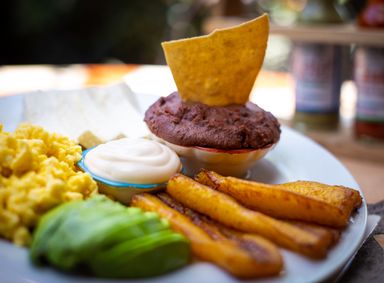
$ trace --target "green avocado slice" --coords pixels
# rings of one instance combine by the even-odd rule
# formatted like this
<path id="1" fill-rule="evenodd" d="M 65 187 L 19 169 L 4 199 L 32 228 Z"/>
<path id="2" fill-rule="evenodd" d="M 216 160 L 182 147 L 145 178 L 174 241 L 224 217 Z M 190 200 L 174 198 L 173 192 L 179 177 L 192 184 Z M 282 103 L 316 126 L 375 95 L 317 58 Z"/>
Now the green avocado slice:
<path id="1" fill-rule="evenodd" d="M 36 264 L 41 264 L 43 258 L 47 251 L 47 241 L 57 230 L 65 219 L 66 215 L 66 211 L 77 205 L 78 201 L 74 201 L 62 205 L 53 209 L 43 217 L 41 219 L 38 224 L 38 228 L 35 230 L 33 239 L 31 244 L 30 255 L 31 260 Z"/>
<path id="2" fill-rule="evenodd" d="M 168 272 L 181 267 L 187 264 L 189 260 L 189 242 L 181 235 L 168 230 L 162 231 L 124 242 L 110 250 L 99 255 L 90 261 L 90 268 L 97 276 L 111 278 L 141 278 L 155 276 Z"/>
<path id="3" fill-rule="evenodd" d="M 50 240 L 48 244 L 51 251 L 47 256 L 51 262 L 59 266 L 64 270 L 70 270 L 80 263 L 85 262 L 88 258 L 92 258 L 94 254 L 100 252 L 124 241 L 169 228 L 164 223 L 160 222 L 157 215 L 149 215 L 141 214 L 128 217 L 122 213 L 118 215 L 106 216 L 99 221 L 95 219 L 92 221 L 80 221 L 81 218 L 72 219 L 63 223 L 54 236 Z"/>
<path id="4" fill-rule="evenodd" d="M 189 261 L 189 243 L 184 237 L 170 230 L 168 221 L 160 219 L 156 213 L 150 212 L 144 212 L 138 208 L 126 207 L 103 196 L 98 195 L 92 197 L 85 201 L 75 201 L 61 205 L 47 213 L 40 221 L 35 231 L 30 253 L 31 260 L 36 263 L 48 262 L 65 271 L 73 271 L 85 268 L 100 276 L 118 278 L 146 277 L 160 274 L 181 267 Z"/>
<path id="5" fill-rule="evenodd" d="M 30 256 L 33 262 L 37 264 L 41 264 L 47 250 L 51 250 L 51 246 L 57 247 L 73 242 L 70 237 L 65 238 L 55 237 L 57 234 L 62 236 L 61 230 L 68 231 L 69 236 L 75 237 L 75 243 L 78 242 L 78 237 L 85 234 L 78 230 L 90 220 L 90 216 L 92 216 L 94 221 L 100 220 L 100 218 L 106 216 L 119 215 L 122 221 L 129 219 L 136 215 L 142 217 L 143 214 L 141 210 L 137 208 L 128 208 L 117 203 L 115 203 L 103 196 L 95 196 L 85 201 L 74 201 L 63 204 L 53 209 L 42 217 L 35 232 L 31 246 Z M 76 220 L 71 222 L 73 227 L 69 230 L 68 220 Z M 85 223 L 78 223 L 81 219 L 85 220 Z M 64 244 L 62 240 L 69 241 Z M 89 226 L 88 228 L 84 230 L 89 230 Z"/>

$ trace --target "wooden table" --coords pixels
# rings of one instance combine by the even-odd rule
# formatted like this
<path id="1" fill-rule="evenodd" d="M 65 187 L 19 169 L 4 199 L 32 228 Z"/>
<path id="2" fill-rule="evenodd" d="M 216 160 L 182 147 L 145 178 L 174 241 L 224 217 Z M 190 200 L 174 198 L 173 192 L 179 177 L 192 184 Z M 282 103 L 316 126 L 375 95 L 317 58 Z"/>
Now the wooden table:
<path id="1" fill-rule="evenodd" d="M 166 66 L 134 65 L 71 65 L 66 67 L 44 66 L 10 66 L 0 67 L 0 96 L 11 95 L 16 93 L 36 90 L 61 89 L 74 89 L 88 86 L 103 85 L 118 82 L 124 79 L 135 92 L 159 95 L 167 95 L 176 88 L 169 70 Z M 354 176 L 364 192 L 368 203 L 373 203 L 384 200 L 384 143 L 368 144 L 357 141 L 353 138 L 353 102 L 356 96 L 353 83 L 348 82 L 343 86 L 342 95 L 342 105 L 341 110 L 342 122 L 340 128 L 335 131 L 309 131 L 305 133 L 328 149 L 339 158 Z M 251 100 L 270 111 L 278 117 L 282 123 L 290 126 L 294 110 L 293 82 L 289 74 L 285 73 L 262 71 L 259 76 L 252 91 Z"/>

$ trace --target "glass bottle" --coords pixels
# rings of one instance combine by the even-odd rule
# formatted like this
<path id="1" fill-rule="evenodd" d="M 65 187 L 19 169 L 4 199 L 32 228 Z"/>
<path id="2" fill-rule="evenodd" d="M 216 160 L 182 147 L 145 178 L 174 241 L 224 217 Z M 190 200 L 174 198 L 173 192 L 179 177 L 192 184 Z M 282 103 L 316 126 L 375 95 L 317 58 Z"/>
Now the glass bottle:
<path id="1" fill-rule="evenodd" d="M 357 99 L 355 125 L 355 135 L 359 138 L 364 138 L 384 140 L 384 47 L 379 47 L 359 46 L 355 53 L 355 69 L 354 76 L 357 88 Z M 384 28 L 384 0 L 371 0 L 358 18 L 358 25 L 367 28 Z"/>
<path id="2" fill-rule="evenodd" d="M 295 82 L 295 89 L 296 109 L 294 117 L 294 126 L 301 129 L 312 128 L 334 128 L 338 125 L 339 111 L 340 91 L 342 80 L 342 68 L 341 64 L 342 52 L 341 46 L 328 44 L 296 42 L 292 54 L 292 71 Z M 299 16 L 298 21 L 299 25 L 321 25 L 342 23 L 342 20 L 335 8 L 333 0 L 309 0 Z"/>

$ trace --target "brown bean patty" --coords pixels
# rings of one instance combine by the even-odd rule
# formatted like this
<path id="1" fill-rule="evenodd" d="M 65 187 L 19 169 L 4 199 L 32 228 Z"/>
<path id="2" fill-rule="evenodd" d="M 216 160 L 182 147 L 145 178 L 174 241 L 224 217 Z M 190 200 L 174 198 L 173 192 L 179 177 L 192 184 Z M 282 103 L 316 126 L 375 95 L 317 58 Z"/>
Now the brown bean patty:
<path id="1" fill-rule="evenodd" d="M 267 147 L 277 142 L 280 136 L 280 125 L 276 118 L 269 112 L 265 111 L 253 103 L 248 103 L 246 106 L 242 105 L 217 106 L 212 107 L 201 103 L 188 103 L 181 100 L 176 91 L 167 97 L 162 97 L 149 107 L 145 114 L 144 120 L 153 134 L 167 141 L 178 145 L 187 146 L 196 146 L 220 149 L 257 149 Z"/>

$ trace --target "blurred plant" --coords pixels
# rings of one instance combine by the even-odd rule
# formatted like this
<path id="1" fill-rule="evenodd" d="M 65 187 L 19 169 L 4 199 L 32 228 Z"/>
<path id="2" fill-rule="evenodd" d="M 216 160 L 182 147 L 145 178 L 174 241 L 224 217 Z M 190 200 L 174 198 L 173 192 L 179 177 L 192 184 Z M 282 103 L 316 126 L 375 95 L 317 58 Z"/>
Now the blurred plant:
<path id="1" fill-rule="evenodd" d="M 268 12 L 273 22 L 280 25 L 287 25 L 291 24 L 295 22 L 297 18 L 299 13 L 303 10 L 308 0 L 247 0 L 254 2 L 261 7 L 264 11 Z"/>
<path id="2" fill-rule="evenodd" d="M 299 15 L 304 8 L 308 1 L 309 0 L 241 0 L 248 6 L 258 6 L 265 11 L 269 13 L 271 18 L 274 23 L 281 25 L 288 25 L 294 23 L 297 19 Z M 365 6 L 366 0 L 334 0 L 335 6 L 341 16 L 343 17 L 344 21 L 349 21 L 354 19 L 359 12 Z"/>
<path id="3" fill-rule="evenodd" d="M 11 0 L 2 2 L 2 9 L 0 9 L 0 23 L 7 43 L 0 45 L 0 64 L 32 64 L 40 63 L 57 64 L 80 63 L 100 63 L 112 59 L 133 63 L 153 63 L 156 58 L 162 38 L 166 29 L 166 16 L 167 6 L 165 0 L 112 0 L 108 1 L 98 0 Z"/>
<path id="4" fill-rule="evenodd" d="M 168 5 L 167 16 L 168 31 L 166 35 L 167 39 L 178 39 L 180 38 L 201 35 L 203 21 L 210 15 L 212 7 L 217 4 L 220 0 L 167 0 Z"/>
<path id="5" fill-rule="evenodd" d="M 166 40 L 200 35 L 203 21 L 210 14 L 211 8 L 219 0 L 107 0 L 7 0 L 2 2 L 2 7 L 0 11 L 0 25 L 3 30 L 3 36 L 7 39 L 5 44 L 0 45 L 0 64 L 35 64 L 40 63 L 57 64 L 80 63 L 100 63 L 112 60 L 130 63 L 164 63 L 160 42 Z"/>
<path id="6" fill-rule="evenodd" d="M 340 12 L 342 13 L 344 18 L 349 21 L 354 20 L 363 9 L 366 5 L 368 1 L 366 0 L 338 0 L 338 4 L 345 8 Z"/>

